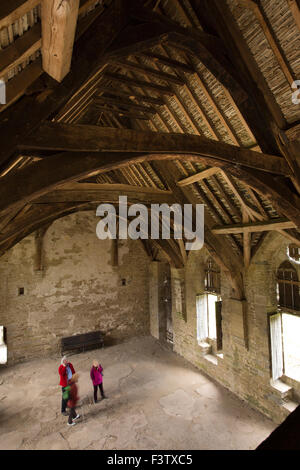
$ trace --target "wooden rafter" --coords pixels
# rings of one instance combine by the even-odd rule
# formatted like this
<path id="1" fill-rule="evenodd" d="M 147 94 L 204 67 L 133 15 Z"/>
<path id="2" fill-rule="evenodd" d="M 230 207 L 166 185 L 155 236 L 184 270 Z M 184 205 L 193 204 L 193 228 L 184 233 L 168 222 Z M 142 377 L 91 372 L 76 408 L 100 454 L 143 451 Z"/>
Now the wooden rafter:
<path id="1" fill-rule="evenodd" d="M 270 172 L 288 176 L 290 172 L 288 166 L 283 158 L 272 155 L 263 154 L 228 144 L 213 141 L 202 136 L 191 135 L 169 134 L 162 135 L 155 132 L 142 132 L 126 129 L 107 129 L 96 126 L 80 125 L 73 125 L 58 123 L 46 123 L 41 125 L 38 131 L 19 142 L 19 147 L 24 148 L 40 150 L 84 151 L 98 152 L 106 151 L 143 152 L 154 153 L 185 154 L 189 153 L 216 160 L 216 164 L 237 164 Z"/>
<path id="2" fill-rule="evenodd" d="M 120 97 L 123 99 L 127 99 L 133 102 L 133 103 L 140 102 L 150 103 L 151 104 L 160 106 L 164 104 L 163 100 L 161 98 L 157 98 L 150 96 L 140 94 L 136 92 L 130 91 L 132 92 L 126 92 L 122 89 L 118 88 L 113 88 L 102 85 L 98 85 L 98 91 L 100 92 L 107 93 L 114 96 L 115 99 L 118 99 Z"/>
<path id="3" fill-rule="evenodd" d="M 266 38 L 267 39 L 278 62 L 286 78 L 290 85 L 292 85 L 296 78 L 293 73 L 286 58 L 285 57 L 280 45 L 276 39 L 269 21 L 262 7 L 261 3 L 253 0 L 238 0 L 242 5 L 246 7 L 251 9 L 254 13 L 261 26 Z"/>
<path id="4" fill-rule="evenodd" d="M 205 244 L 209 251 L 216 261 L 224 270 L 229 276 L 235 291 L 234 295 L 238 298 L 243 298 L 243 290 L 240 273 L 241 271 L 241 264 L 238 258 L 233 251 L 230 245 L 224 240 L 222 249 L 217 238 L 210 232 L 210 227 L 213 223 L 211 218 L 207 212 L 205 218 L 206 223 L 205 226 Z M 164 166 L 156 164 L 156 167 L 168 184 L 174 195 L 176 201 L 182 205 L 188 203 L 196 204 L 198 202 L 186 188 L 181 189 L 176 185 L 176 181 L 180 178 L 178 170 L 169 164 L 164 164 Z M 224 248 L 226 245 L 226 251 Z"/>
<path id="5" fill-rule="evenodd" d="M 174 94 L 173 93 L 169 87 L 159 85 L 145 81 L 133 79 L 128 78 L 127 76 L 115 73 L 107 72 L 106 71 L 105 76 L 105 77 L 112 81 L 131 86 L 148 89 L 160 95 L 168 95 L 172 96 Z"/>
<path id="6" fill-rule="evenodd" d="M 130 70 L 146 76 L 152 77 L 156 79 L 170 83 L 174 83 L 176 85 L 183 85 L 183 81 L 175 76 L 168 73 L 163 72 L 159 72 L 153 69 L 139 64 L 135 64 L 134 62 L 127 60 L 117 60 L 111 59 L 110 64 L 117 66 L 125 70 Z"/>
<path id="7" fill-rule="evenodd" d="M 215 0 L 204 0 L 197 12 L 200 21 L 205 16 L 209 23 L 217 32 L 222 40 L 234 64 L 235 70 L 235 75 L 241 84 L 248 89 L 248 93 L 251 93 L 252 100 L 256 102 L 257 109 L 259 109 L 262 117 L 264 117 L 263 133 L 257 133 L 251 121 L 247 118 L 247 112 L 238 102 L 234 97 L 233 90 L 224 83 L 232 98 L 238 106 L 252 131 L 260 147 L 264 148 L 265 137 L 267 133 L 272 137 L 272 131 L 270 128 L 270 115 L 281 130 L 287 125 L 281 110 L 269 88 L 263 75 L 255 61 L 233 17 L 227 4 L 223 2 L 221 3 Z M 275 144 L 270 141 L 271 146 Z"/>
<path id="8" fill-rule="evenodd" d="M 215 174 L 220 171 L 220 169 L 215 167 L 213 167 L 207 169 L 188 177 L 181 180 L 177 182 L 178 187 L 179 186 L 186 186 L 194 183 L 201 180 L 209 177 Z"/>
<path id="9" fill-rule="evenodd" d="M 41 27 L 39 23 L 37 23 L 28 31 L 21 37 L 15 40 L 12 44 L 0 51 L 0 77 L 5 79 L 9 72 L 23 63 L 27 59 L 41 48 Z"/>
<path id="10" fill-rule="evenodd" d="M 122 108 L 126 108 L 132 110 L 149 113 L 150 114 L 155 114 L 156 110 L 152 107 L 147 106 L 139 104 L 136 104 L 134 101 L 130 100 L 126 100 L 118 98 L 114 98 L 105 96 L 100 96 L 102 97 L 95 97 L 94 101 L 95 103 L 104 104 L 109 104 L 117 106 Z"/>
<path id="11" fill-rule="evenodd" d="M 255 220 L 255 218 L 260 219 L 258 220 L 263 220 L 264 218 L 254 207 L 250 207 L 250 205 L 248 201 L 246 201 L 244 197 L 240 191 L 237 185 L 231 176 L 226 172 L 222 171 L 221 174 L 224 180 L 225 180 L 229 187 L 232 191 L 239 202 L 240 203 L 243 210 L 248 215 L 251 220 Z"/>
<path id="12" fill-rule="evenodd" d="M 147 59 L 160 64 L 167 66 L 172 69 L 179 70 L 189 74 L 193 74 L 194 72 L 193 68 L 186 64 L 186 63 L 176 60 L 170 58 L 166 56 L 160 54 L 148 52 L 143 52 L 139 54 L 139 55 Z"/>
<path id="13" fill-rule="evenodd" d="M 275 230 L 280 230 L 292 228 L 295 228 L 295 224 L 292 222 L 285 219 L 279 219 L 277 220 L 273 220 L 258 222 L 254 222 L 242 224 L 237 224 L 229 226 L 217 227 L 212 229 L 213 233 L 218 234 L 227 234 L 251 232 L 257 232 Z"/>
<path id="14" fill-rule="evenodd" d="M 299 0 L 287 0 L 292 13 L 299 30 L 300 32 L 300 11 Z"/>
<path id="15" fill-rule="evenodd" d="M 97 110 L 105 113 L 110 114 L 116 115 L 120 117 L 127 117 L 133 119 L 137 119 L 148 120 L 151 116 L 144 113 L 145 114 L 139 114 L 137 113 L 135 114 L 128 111 L 119 109 L 115 107 L 102 105 L 97 102 L 94 102 L 93 105 Z"/>

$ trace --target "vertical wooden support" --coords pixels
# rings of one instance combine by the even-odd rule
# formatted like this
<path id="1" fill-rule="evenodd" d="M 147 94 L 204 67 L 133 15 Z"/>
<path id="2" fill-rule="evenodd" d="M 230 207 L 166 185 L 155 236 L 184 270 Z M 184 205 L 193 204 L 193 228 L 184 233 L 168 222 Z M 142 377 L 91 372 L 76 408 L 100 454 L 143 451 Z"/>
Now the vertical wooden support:
<path id="1" fill-rule="evenodd" d="M 118 239 L 112 239 L 111 242 L 112 242 L 111 247 L 111 262 L 112 266 L 116 267 L 119 266 L 118 253 Z"/>
<path id="2" fill-rule="evenodd" d="M 242 300 L 242 304 L 243 320 L 244 338 L 245 347 L 248 351 L 249 349 L 249 339 L 248 320 L 248 304 L 247 300 Z"/>
<path id="3" fill-rule="evenodd" d="M 251 233 L 249 232 L 244 231 L 243 236 L 244 255 L 244 264 L 246 269 L 248 268 L 250 263 L 251 257 Z"/>
<path id="4" fill-rule="evenodd" d="M 42 55 L 43 69 L 53 78 L 59 82 L 61 82 L 70 70 L 77 21 L 79 5 L 79 0 L 43 0 L 41 9 L 42 25 Z"/>
<path id="5" fill-rule="evenodd" d="M 243 233 L 243 246 L 244 262 L 244 266 L 246 270 L 249 266 L 251 258 L 251 232 L 247 232 L 246 229 Z M 251 220 L 248 214 L 243 207 L 242 211 L 242 215 L 243 223 L 247 223 Z"/>
<path id="6" fill-rule="evenodd" d="M 39 272 L 43 271 L 44 267 L 43 261 L 44 261 L 43 245 L 45 233 L 48 228 L 48 226 L 45 228 L 40 229 L 35 232 L 35 238 L 36 250 L 35 265 L 34 270 L 38 272 Z"/>
<path id="7" fill-rule="evenodd" d="M 171 274 L 172 296 L 172 312 L 173 316 L 181 317 L 185 322 L 187 321 L 186 308 L 186 303 L 185 280 L 185 268 L 177 268 L 171 267 Z"/>

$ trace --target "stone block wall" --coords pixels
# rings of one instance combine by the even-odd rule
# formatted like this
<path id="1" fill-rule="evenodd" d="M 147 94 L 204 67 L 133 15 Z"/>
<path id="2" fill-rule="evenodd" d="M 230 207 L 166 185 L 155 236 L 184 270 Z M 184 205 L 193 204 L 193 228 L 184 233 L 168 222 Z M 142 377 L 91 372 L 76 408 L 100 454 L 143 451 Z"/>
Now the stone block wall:
<path id="1" fill-rule="evenodd" d="M 203 371 L 261 412 L 279 423 L 290 413 L 281 403 L 280 393 L 271 386 L 271 367 L 268 326 L 268 314 L 277 310 L 276 289 L 276 271 L 282 262 L 288 258 L 286 253 L 289 240 L 278 234 L 269 233 L 260 249 L 254 257 L 248 270 L 245 274 L 246 303 L 229 298 L 232 292 L 227 277 L 221 272 L 222 320 L 223 344 L 222 355 L 209 355 L 197 342 L 196 295 L 204 292 L 204 281 L 206 261 L 209 255 L 205 248 L 198 252 L 191 252 L 185 268 L 186 298 L 186 321 L 177 315 L 173 314 L 174 351 L 181 355 L 198 367 Z M 300 279 L 299 265 L 295 265 L 298 273 Z M 295 391 L 297 395 L 297 385 Z M 246 305 L 246 314 L 244 310 Z"/>
<path id="2" fill-rule="evenodd" d="M 36 243 L 34 234 L 20 242 L 0 259 L 0 324 L 7 327 L 8 357 L 8 364 L 36 357 L 59 353 L 60 337 L 101 329 L 107 333 L 106 337 L 109 342 L 120 341 L 129 336 L 149 334 L 149 291 L 148 287 L 149 261 L 140 241 L 124 240 L 119 241 L 119 266 L 112 266 L 111 257 L 111 240 L 99 240 L 96 236 L 96 225 L 98 221 L 94 213 L 89 211 L 71 215 L 54 222 L 46 232 L 43 242 L 43 271 L 36 271 Z M 19 295 L 20 289 L 24 289 L 24 295 Z"/>

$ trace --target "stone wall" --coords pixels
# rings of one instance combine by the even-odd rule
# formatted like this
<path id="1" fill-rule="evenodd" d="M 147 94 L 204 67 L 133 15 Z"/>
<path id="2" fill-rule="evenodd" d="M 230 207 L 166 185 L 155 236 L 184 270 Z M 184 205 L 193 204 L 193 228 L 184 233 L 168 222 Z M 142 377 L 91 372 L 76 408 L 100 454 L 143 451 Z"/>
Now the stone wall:
<path id="1" fill-rule="evenodd" d="M 96 220 L 92 212 L 74 214 L 54 222 L 46 232 L 43 244 L 42 270 L 37 272 L 37 243 L 34 235 L 27 237 L 0 259 L 0 324 L 7 327 L 8 355 L 9 363 L 59 353 L 59 346 L 61 337 L 99 329 L 107 333 L 108 340 L 114 342 L 136 335 L 151 334 L 158 339 L 163 340 L 165 333 L 166 314 L 163 299 L 163 282 L 168 270 L 165 261 L 150 263 L 140 241 L 119 241 L 119 266 L 112 266 L 111 248 L 112 241 L 99 241 L 95 234 Z M 184 270 L 171 269 L 172 294 L 176 293 L 185 279 L 185 287 L 182 291 L 183 308 L 172 302 L 174 350 L 257 409 L 277 422 L 281 422 L 289 413 L 282 399 L 282 393 L 271 385 L 268 314 L 277 310 L 276 299 L 276 272 L 280 264 L 288 258 L 286 252 L 289 241 L 279 234 L 269 233 L 252 261 L 245 275 L 246 304 L 230 298 L 231 290 L 228 278 L 221 272 L 222 319 L 223 345 L 222 354 L 210 353 L 197 342 L 196 295 L 204 292 L 204 279 L 208 253 L 205 248 L 198 252 L 191 252 Z M 292 383 L 294 397 L 300 397 L 299 383 Z M 295 264 L 296 269 L 300 278 L 300 266 Z M 19 295 L 22 287 L 25 295 Z"/>
<path id="2" fill-rule="evenodd" d="M 112 266 L 111 257 L 111 240 L 98 240 L 95 233 L 97 220 L 93 212 L 81 212 L 55 221 L 46 232 L 43 243 L 43 271 L 37 271 L 37 253 L 35 235 L 29 236 L 14 247 L 0 259 L 0 324 L 7 327 L 8 364 L 35 357 L 44 356 L 59 352 L 60 337 L 67 336 L 99 329 L 107 333 L 107 341 L 112 342 L 119 341 L 129 336 L 149 334 L 149 320 L 148 257 L 139 241 L 125 240 L 119 241 L 119 267 Z M 24 295 L 19 295 L 20 288 L 24 288 Z"/>
<path id="3" fill-rule="evenodd" d="M 277 422 L 281 422 L 289 413 L 288 409 L 283 406 L 282 393 L 271 385 L 268 321 L 268 313 L 277 311 L 276 292 L 276 272 L 282 261 L 287 259 L 286 251 L 289 241 L 279 234 L 269 233 L 253 260 L 245 276 L 247 305 L 246 315 L 244 309 L 245 303 L 230 298 L 231 289 L 227 277 L 221 272 L 222 320 L 223 342 L 222 355 L 208 354 L 206 350 L 197 343 L 196 295 L 204 292 L 204 272 L 208 253 L 204 248 L 199 252 L 191 252 L 185 269 L 186 297 L 186 320 L 173 313 L 174 351 L 181 355 L 257 409 Z M 294 264 L 297 270 L 300 278 L 299 265 Z M 297 383 L 294 388 L 297 396 Z"/>

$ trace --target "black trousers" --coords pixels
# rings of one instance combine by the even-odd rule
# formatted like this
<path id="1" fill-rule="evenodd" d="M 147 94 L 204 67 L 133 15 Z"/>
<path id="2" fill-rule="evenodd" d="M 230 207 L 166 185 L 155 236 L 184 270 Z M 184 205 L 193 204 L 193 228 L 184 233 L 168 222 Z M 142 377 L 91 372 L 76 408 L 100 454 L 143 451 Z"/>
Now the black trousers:
<path id="1" fill-rule="evenodd" d="M 69 410 L 69 414 L 68 423 L 71 424 L 72 424 L 72 421 L 77 415 L 75 408 L 70 408 Z"/>
<path id="2" fill-rule="evenodd" d="M 103 384 L 104 383 L 102 383 L 98 385 L 94 385 L 94 401 L 97 401 L 97 393 L 98 387 L 99 387 L 101 394 L 102 398 L 104 397 Z"/>
<path id="3" fill-rule="evenodd" d="M 69 400 L 64 400 L 63 396 L 64 390 L 65 392 L 65 387 L 62 387 L 62 399 L 61 408 L 61 412 L 64 413 L 66 412 L 67 402 Z"/>

